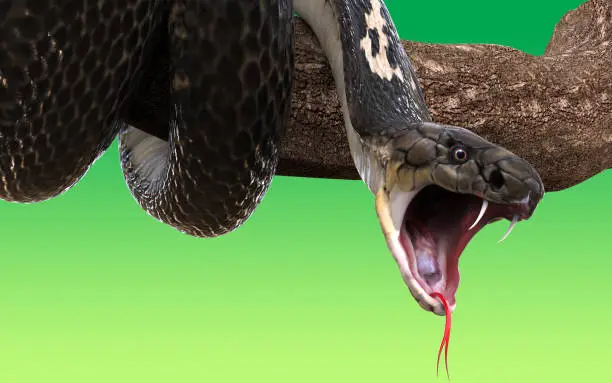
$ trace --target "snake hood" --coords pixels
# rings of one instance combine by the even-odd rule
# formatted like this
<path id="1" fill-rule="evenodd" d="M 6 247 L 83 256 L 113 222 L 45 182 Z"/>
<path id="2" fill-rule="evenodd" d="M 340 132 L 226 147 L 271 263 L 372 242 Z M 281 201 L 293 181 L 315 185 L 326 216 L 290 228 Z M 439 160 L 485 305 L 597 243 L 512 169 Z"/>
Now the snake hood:
<path id="1" fill-rule="evenodd" d="M 455 295 L 459 284 L 458 259 L 470 239 L 489 222 L 505 218 L 515 223 L 530 217 L 544 193 L 544 187 L 536 170 L 524 159 L 464 128 L 433 123 L 417 78 L 385 4 L 379 0 L 313 0 L 295 3 L 297 12 L 311 26 L 328 58 L 337 87 L 352 156 L 360 176 L 376 197 L 376 210 L 388 246 L 412 295 L 423 308 L 442 316 L 445 312 L 442 303 L 429 295 L 435 291 L 443 294 L 453 311 L 456 305 Z"/>

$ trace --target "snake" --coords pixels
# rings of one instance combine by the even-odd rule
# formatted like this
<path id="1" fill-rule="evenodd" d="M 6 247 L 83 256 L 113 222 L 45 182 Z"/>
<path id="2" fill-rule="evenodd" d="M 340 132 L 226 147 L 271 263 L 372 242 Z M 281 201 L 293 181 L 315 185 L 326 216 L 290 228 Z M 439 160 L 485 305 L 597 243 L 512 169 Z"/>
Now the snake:
<path id="1" fill-rule="evenodd" d="M 189 236 L 211 238 L 231 232 L 247 221 L 264 197 L 275 174 L 290 119 L 294 70 L 295 18 L 303 19 L 313 32 L 325 56 L 333 76 L 351 156 L 361 179 L 370 193 L 385 242 L 411 295 L 424 310 L 445 316 L 444 307 L 431 293 L 443 294 L 454 311 L 459 280 L 459 258 L 469 241 L 485 226 L 500 219 L 510 221 L 510 231 L 517 222 L 530 219 L 543 196 L 545 187 L 536 169 L 527 160 L 464 127 L 435 122 L 425 100 L 424 93 L 386 5 L 383 0 L 52 0 L 48 1 L 8 0 L 0 2 L 0 199 L 15 203 L 34 203 L 56 197 L 75 185 L 113 142 L 118 141 L 120 165 L 128 188 L 138 205 L 152 217 Z"/>

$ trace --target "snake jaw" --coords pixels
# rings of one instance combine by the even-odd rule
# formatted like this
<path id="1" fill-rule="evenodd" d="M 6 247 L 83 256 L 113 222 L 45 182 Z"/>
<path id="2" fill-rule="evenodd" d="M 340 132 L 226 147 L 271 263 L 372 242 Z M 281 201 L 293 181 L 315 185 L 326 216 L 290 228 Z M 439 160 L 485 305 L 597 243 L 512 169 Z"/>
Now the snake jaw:
<path id="1" fill-rule="evenodd" d="M 393 189 L 389 191 L 382 187 L 376 194 L 376 210 L 387 244 L 400 270 L 403 279 L 415 299 L 423 309 L 442 316 L 446 313 L 441 302 L 430 295 L 435 292 L 442 293 L 449 304 L 451 313 L 457 308 L 455 296 L 459 285 L 459 258 L 470 240 L 487 224 L 504 218 L 514 223 L 530 218 L 535 208 L 534 204 L 529 198 L 513 203 L 501 204 L 488 201 L 477 195 L 451 192 L 435 185 L 428 185 L 417 190 L 408 192 Z"/>
<path id="2" fill-rule="evenodd" d="M 402 228 L 403 212 L 418 193 L 418 190 L 410 192 L 398 192 L 394 191 L 390 193 L 382 187 L 376 194 L 375 202 L 377 215 L 388 247 L 398 266 L 403 279 L 414 298 L 423 309 L 430 311 L 438 315 L 445 315 L 444 306 L 437 300 L 430 296 L 431 291 L 426 291 L 426 285 L 419 281 L 417 275 L 414 271 L 414 249 L 410 241 L 406 241 L 405 232 Z M 453 303 L 450 311 L 454 310 L 455 304 Z"/>

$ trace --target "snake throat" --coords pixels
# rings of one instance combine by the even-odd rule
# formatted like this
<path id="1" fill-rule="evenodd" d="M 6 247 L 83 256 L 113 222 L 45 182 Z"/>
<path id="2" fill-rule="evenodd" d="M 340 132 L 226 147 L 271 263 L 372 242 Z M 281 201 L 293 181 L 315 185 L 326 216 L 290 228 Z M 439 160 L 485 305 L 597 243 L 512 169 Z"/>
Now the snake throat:
<path id="1" fill-rule="evenodd" d="M 447 315 L 440 301 L 432 298 L 430 294 L 437 292 L 443 295 L 452 311 L 456 308 L 456 294 L 460 283 L 459 259 L 471 239 L 488 224 L 503 219 L 518 221 L 529 217 L 529 208 L 527 203 L 511 204 L 484 203 L 482 198 L 476 195 L 452 192 L 435 185 L 428 185 L 417 191 L 409 192 L 393 191 L 389 193 L 381 189 L 377 194 L 377 210 L 388 245 L 413 296 L 422 307 L 439 315 Z M 483 204 L 487 207 L 482 209 Z"/>

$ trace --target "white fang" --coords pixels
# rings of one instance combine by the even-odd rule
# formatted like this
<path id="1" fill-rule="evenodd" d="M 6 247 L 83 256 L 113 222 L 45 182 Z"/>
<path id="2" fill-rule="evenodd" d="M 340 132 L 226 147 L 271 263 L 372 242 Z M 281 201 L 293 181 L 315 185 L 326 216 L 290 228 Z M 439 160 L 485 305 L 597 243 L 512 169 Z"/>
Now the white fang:
<path id="1" fill-rule="evenodd" d="M 473 229 L 480 221 L 484 215 L 487 209 L 488 205 L 488 201 L 483 199 L 483 203 L 482 204 L 481 209 L 478 216 L 473 224 L 469 227 L 468 231 Z"/>
<path id="2" fill-rule="evenodd" d="M 519 217 L 518 215 L 515 215 L 513 218 L 511 223 L 507 231 L 503 237 L 497 242 L 500 243 L 506 239 L 512 231 L 514 227 L 518 221 Z"/>

